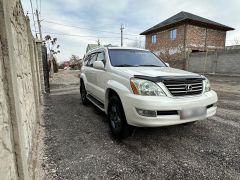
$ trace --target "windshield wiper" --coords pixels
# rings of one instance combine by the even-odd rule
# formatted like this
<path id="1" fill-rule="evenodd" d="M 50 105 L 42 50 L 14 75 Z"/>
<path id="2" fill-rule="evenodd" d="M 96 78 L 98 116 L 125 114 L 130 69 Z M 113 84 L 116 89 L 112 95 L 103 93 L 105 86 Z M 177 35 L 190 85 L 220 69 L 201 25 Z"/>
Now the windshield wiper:
<path id="1" fill-rule="evenodd" d="M 148 64 L 150 65 L 145 64 L 147 65 L 139 65 L 139 66 L 152 67 L 161 67 L 163 66 L 153 65 Z"/>
<path id="2" fill-rule="evenodd" d="M 116 65 L 113 67 L 138 67 L 133 65 L 127 64 L 122 64 L 120 65 Z"/>

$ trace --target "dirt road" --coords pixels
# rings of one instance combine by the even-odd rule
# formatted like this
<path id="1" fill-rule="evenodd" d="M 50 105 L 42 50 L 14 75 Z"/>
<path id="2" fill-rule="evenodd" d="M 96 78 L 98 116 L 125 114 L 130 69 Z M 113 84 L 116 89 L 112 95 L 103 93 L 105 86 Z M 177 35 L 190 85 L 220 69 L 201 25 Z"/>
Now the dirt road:
<path id="1" fill-rule="evenodd" d="M 44 154 L 42 158 L 43 163 L 42 166 L 48 174 L 46 179 L 126 179 L 217 179 L 240 179 L 240 77 L 209 76 L 213 87 L 218 92 L 219 98 L 218 111 L 216 116 L 200 122 L 190 125 L 182 125 L 158 128 L 137 128 L 132 137 L 122 141 L 116 141 L 111 137 L 105 115 L 95 107 L 93 105 L 83 106 L 80 101 L 79 88 L 77 72 L 60 72 L 52 82 L 52 88 L 51 95 L 45 98 L 45 105 L 44 124 L 43 128 L 45 132 L 44 143 Z"/>

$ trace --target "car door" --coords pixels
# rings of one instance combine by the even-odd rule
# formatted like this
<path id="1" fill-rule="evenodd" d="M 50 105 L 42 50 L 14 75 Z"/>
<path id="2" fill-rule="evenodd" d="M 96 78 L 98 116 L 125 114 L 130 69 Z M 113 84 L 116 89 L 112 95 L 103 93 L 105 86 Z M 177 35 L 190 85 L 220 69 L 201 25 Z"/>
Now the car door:
<path id="1" fill-rule="evenodd" d="M 105 84 L 106 80 L 105 82 L 106 76 L 106 71 L 101 69 L 95 69 L 96 73 L 96 78 L 97 82 L 96 93 L 97 97 L 96 97 L 99 101 L 104 102 L 105 98 L 105 90 L 106 82 Z M 96 61 L 102 61 L 104 64 L 105 66 L 106 61 L 105 63 L 106 58 L 105 60 L 105 55 L 104 51 L 100 51 L 102 52 L 98 52 Z"/>
<path id="2" fill-rule="evenodd" d="M 96 74 L 96 70 L 97 69 L 93 68 L 93 64 L 95 60 L 96 62 L 97 57 L 97 53 L 93 53 L 89 55 L 88 55 L 87 59 L 88 59 L 86 64 L 85 67 L 85 73 L 87 81 L 86 84 L 86 89 L 90 94 L 94 96 L 96 93 L 97 81 Z"/>

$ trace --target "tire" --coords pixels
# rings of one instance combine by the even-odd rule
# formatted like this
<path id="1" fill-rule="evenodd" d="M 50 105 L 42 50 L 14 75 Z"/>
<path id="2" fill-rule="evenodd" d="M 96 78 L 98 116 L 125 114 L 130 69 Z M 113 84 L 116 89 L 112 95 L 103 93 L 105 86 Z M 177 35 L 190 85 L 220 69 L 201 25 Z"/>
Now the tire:
<path id="1" fill-rule="evenodd" d="M 85 105 L 89 104 L 89 100 L 87 98 L 87 92 L 85 88 L 84 82 L 81 80 L 80 83 L 80 92 L 82 104 Z"/>
<path id="2" fill-rule="evenodd" d="M 107 115 L 110 128 L 111 131 L 113 136 L 118 139 L 122 139 L 126 138 L 130 135 L 132 131 L 132 127 L 127 123 L 125 115 L 121 101 L 118 96 L 114 95 L 110 98 L 108 106 L 108 115 Z"/>

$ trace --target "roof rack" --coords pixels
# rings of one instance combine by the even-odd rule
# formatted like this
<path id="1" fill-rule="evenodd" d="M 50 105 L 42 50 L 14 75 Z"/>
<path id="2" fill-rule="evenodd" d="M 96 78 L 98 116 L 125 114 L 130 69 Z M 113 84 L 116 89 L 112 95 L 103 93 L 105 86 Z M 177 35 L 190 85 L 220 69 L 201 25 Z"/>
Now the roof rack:
<path id="1" fill-rule="evenodd" d="M 104 47 L 118 47 L 120 46 L 109 44 L 108 45 L 104 45 Z"/>

